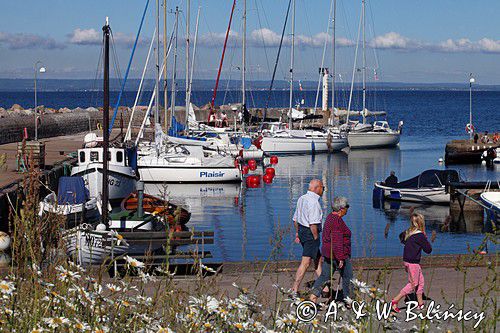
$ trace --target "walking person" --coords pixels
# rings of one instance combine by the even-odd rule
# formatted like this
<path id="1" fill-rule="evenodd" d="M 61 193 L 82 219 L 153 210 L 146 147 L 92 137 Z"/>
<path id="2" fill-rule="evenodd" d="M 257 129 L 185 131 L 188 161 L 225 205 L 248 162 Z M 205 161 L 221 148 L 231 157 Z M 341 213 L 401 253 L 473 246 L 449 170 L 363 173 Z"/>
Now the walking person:
<path id="1" fill-rule="evenodd" d="M 325 283 L 332 280 L 335 271 L 339 269 L 341 277 L 344 302 L 348 308 L 350 305 L 348 301 L 351 294 L 351 281 L 353 274 L 351 259 L 351 231 L 342 218 L 347 214 L 349 207 L 348 200 L 344 197 L 336 197 L 332 204 L 332 212 L 328 215 L 326 219 L 322 236 L 322 242 L 321 253 L 323 258 L 321 274 L 314 284 L 310 298 L 311 301 L 316 302 L 320 296 Z"/>
<path id="2" fill-rule="evenodd" d="M 423 299 L 424 285 L 424 279 L 420 262 L 422 249 L 427 254 L 432 253 L 432 247 L 427 238 L 425 231 L 425 223 L 423 215 L 417 213 L 413 213 L 410 218 L 410 227 L 399 235 L 401 241 L 404 245 L 404 249 L 403 258 L 405 269 L 408 274 L 408 283 L 391 302 L 391 305 L 394 312 L 399 313 L 398 303 L 402 298 L 411 293 L 416 292 L 419 309 L 423 309 L 424 305 Z"/>
<path id="3" fill-rule="evenodd" d="M 320 248 L 320 236 L 322 225 L 323 212 L 319 201 L 324 191 L 323 183 L 318 179 L 314 179 L 310 181 L 308 191 L 298 199 L 296 209 L 293 217 L 294 225 L 296 230 L 295 239 L 295 243 L 301 244 L 303 249 L 301 262 L 297 270 L 294 282 L 292 288 L 294 295 L 298 292 L 300 285 L 309 266 L 314 262 L 315 272 L 318 277 L 321 273 L 321 266 L 319 265 L 320 255 L 319 246 Z"/>

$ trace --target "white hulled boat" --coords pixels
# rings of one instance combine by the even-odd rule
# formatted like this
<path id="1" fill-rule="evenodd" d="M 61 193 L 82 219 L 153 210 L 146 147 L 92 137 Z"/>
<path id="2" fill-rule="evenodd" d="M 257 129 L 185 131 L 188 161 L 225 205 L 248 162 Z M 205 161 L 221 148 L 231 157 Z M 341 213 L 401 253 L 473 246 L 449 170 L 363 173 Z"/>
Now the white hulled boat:
<path id="1" fill-rule="evenodd" d="M 123 199 L 135 190 L 136 182 L 136 174 L 134 170 L 130 165 L 131 162 L 128 157 L 126 149 L 122 148 L 109 148 L 108 162 L 109 176 L 109 200 Z M 102 179 L 103 157 L 103 148 L 94 143 L 90 145 L 87 139 L 86 146 L 93 146 L 95 147 L 79 149 L 77 159 L 77 165 L 71 169 L 71 176 L 79 176 L 83 178 L 86 186 L 88 188 L 90 197 L 99 198 L 102 194 Z"/>
<path id="2" fill-rule="evenodd" d="M 387 122 L 388 121 L 376 121 L 373 126 L 371 130 L 352 131 L 348 133 L 347 137 L 348 143 L 350 148 L 354 149 L 367 148 L 372 148 L 393 147 L 399 145 L 401 130 L 401 126 L 396 130 L 392 130 Z"/>
<path id="3" fill-rule="evenodd" d="M 145 182 L 203 183 L 208 182 L 241 182 L 241 171 L 235 164 L 234 158 L 230 156 L 224 156 L 216 152 L 210 152 L 205 150 L 200 146 L 167 145 L 158 153 L 152 148 L 143 148 L 139 154 L 138 161 L 138 170 L 141 180 Z"/>

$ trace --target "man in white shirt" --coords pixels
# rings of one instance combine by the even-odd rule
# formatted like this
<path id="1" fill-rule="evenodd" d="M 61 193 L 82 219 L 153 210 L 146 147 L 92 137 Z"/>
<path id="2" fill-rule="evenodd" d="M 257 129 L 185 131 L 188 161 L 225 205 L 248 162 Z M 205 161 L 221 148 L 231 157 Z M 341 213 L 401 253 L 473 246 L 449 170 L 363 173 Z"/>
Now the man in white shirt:
<path id="1" fill-rule="evenodd" d="M 292 289 L 293 292 L 297 293 L 304 276 L 309 266 L 314 262 L 316 275 L 318 277 L 321 273 L 321 265 L 318 264 L 321 257 L 320 252 L 320 236 L 323 214 L 319 200 L 323 194 L 324 190 L 323 183 L 318 179 L 312 179 L 309 184 L 308 192 L 300 197 L 297 202 L 297 206 L 294 215 L 293 219 L 296 231 L 295 242 L 302 245 L 303 249 L 301 262 L 297 270 L 295 280 Z"/>

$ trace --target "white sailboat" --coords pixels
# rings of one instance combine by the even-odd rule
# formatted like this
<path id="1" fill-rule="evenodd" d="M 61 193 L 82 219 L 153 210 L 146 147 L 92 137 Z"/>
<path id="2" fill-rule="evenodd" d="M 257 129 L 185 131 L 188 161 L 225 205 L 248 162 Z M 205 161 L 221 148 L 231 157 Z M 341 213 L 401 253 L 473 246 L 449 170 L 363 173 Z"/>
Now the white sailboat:
<path id="1" fill-rule="evenodd" d="M 190 183 L 221 182 L 241 182 L 241 171 L 235 164 L 234 158 L 230 156 L 225 157 L 214 151 L 212 155 L 200 146 L 168 145 L 164 150 L 158 154 L 142 150 L 138 159 L 138 170 L 141 180 L 145 182 L 177 182 L 182 183 L 186 182 Z"/>
<path id="2" fill-rule="evenodd" d="M 356 69 L 356 64 L 358 44 L 356 46 L 355 57 L 348 108 L 347 123 L 351 129 L 347 136 L 349 147 L 353 149 L 374 148 L 393 147 L 399 144 L 402 126 L 404 123 L 400 122 L 397 130 L 391 129 L 387 121 L 378 121 L 371 125 L 366 123 L 366 117 L 369 111 L 366 107 L 366 40 L 365 31 L 366 11 L 365 4 L 366 0 L 362 0 L 362 11 L 361 15 L 360 28 L 362 27 L 362 57 L 363 61 L 362 68 L 362 109 L 361 113 L 363 121 L 360 123 L 349 124 L 349 113 L 351 108 L 352 97 L 354 85 L 354 76 Z M 359 40 L 359 29 L 358 30 L 358 42 Z"/>
<path id="3" fill-rule="evenodd" d="M 305 154 L 324 153 L 333 150 L 341 150 L 347 146 L 345 139 L 333 132 L 328 133 L 316 130 L 293 130 L 292 123 L 294 113 L 293 102 L 293 83 L 294 78 L 293 73 L 295 50 L 295 13 L 296 1 L 293 0 L 292 4 L 293 8 L 291 28 L 291 47 L 290 77 L 289 98 L 288 127 L 284 128 L 280 125 L 276 130 L 264 131 L 261 146 L 262 150 L 266 153 L 271 154 Z"/>

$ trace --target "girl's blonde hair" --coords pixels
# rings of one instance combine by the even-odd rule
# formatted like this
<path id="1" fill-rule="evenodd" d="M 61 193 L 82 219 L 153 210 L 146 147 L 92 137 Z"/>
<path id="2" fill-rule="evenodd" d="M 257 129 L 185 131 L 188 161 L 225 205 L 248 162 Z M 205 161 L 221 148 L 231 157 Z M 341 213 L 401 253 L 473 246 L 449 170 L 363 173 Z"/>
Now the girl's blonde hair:
<path id="1" fill-rule="evenodd" d="M 425 220 L 423 215 L 418 213 L 413 213 L 410 217 L 410 221 L 411 225 L 410 226 L 406 231 L 405 236 L 405 240 L 410 236 L 416 232 L 419 231 L 425 233 Z"/>

